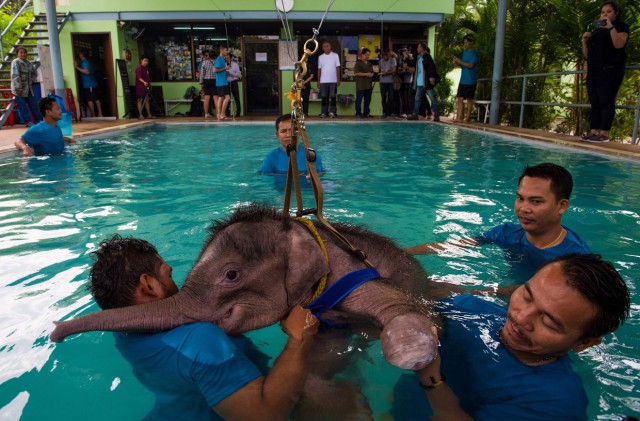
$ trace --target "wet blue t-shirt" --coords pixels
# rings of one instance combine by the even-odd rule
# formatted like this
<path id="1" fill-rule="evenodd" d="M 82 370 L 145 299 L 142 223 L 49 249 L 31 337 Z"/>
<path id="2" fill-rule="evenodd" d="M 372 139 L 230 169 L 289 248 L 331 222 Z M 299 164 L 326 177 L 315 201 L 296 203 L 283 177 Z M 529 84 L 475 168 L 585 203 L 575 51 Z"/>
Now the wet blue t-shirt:
<path id="1" fill-rule="evenodd" d="M 520 224 L 506 223 L 494 227 L 475 238 L 479 244 L 495 244 L 504 248 L 512 265 L 515 274 L 514 279 L 520 283 L 526 282 L 544 262 L 565 254 L 587 254 L 591 253 L 590 249 L 577 233 L 563 226 L 567 233 L 562 242 L 556 246 L 540 249 L 531 244 L 526 237 L 526 232 Z"/>
<path id="2" fill-rule="evenodd" d="M 44 155 L 60 153 L 64 152 L 64 138 L 61 130 L 59 127 L 50 125 L 44 121 L 42 121 L 37 124 L 29 128 L 21 137 L 33 151 L 35 155 Z"/>
<path id="3" fill-rule="evenodd" d="M 287 174 L 289 162 L 289 155 L 280 147 L 273 150 L 264 158 L 260 171 L 263 174 Z M 302 145 L 299 145 L 296 155 L 297 163 L 299 172 L 306 173 L 308 172 L 304 148 Z M 315 167 L 317 172 L 324 172 L 322 161 L 319 154 L 316 151 L 316 158 Z"/>
<path id="4" fill-rule="evenodd" d="M 167 332 L 148 334 L 114 333 L 117 347 L 126 360 L 131 364 L 135 375 L 144 386 L 156 395 L 156 403 L 145 419 L 152 420 L 217 420 L 221 419 L 211 408 L 261 375 L 257 367 L 243 354 L 220 328 L 212 324 L 202 322 L 180 326 Z"/>
<path id="5" fill-rule="evenodd" d="M 515 420 L 548 421 L 585 421 L 588 400 L 581 380 L 571 367 L 571 358 L 564 356 L 554 362 L 537 366 L 527 366 L 517 359 L 500 343 L 499 334 L 506 320 L 507 308 L 471 295 L 442 299 L 436 307 L 443 316 L 445 332 L 440 336 L 442 361 L 441 372 L 447 384 L 459 399 L 461 407 L 477 421 Z M 395 402 L 391 412 L 395 419 L 427 419 L 432 413 L 423 389 L 418 386 L 417 375 L 411 374 L 401 379 L 396 387 L 394 401 L 397 397 L 401 402 Z"/>

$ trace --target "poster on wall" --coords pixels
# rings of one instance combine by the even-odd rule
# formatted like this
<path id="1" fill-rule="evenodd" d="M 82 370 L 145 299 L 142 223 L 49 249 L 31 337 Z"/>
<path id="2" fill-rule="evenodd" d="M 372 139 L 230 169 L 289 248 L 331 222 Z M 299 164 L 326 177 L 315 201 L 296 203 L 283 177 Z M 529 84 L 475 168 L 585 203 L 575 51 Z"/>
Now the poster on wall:
<path id="1" fill-rule="evenodd" d="M 370 59 L 379 59 L 379 54 L 375 52 L 376 49 L 380 49 L 380 35 L 360 35 L 358 41 L 358 46 L 359 52 L 363 48 L 368 48 L 371 52 Z"/>
<path id="2" fill-rule="evenodd" d="M 258 62 L 267 62 L 267 54 L 266 52 L 262 53 L 260 52 L 256 52 L 255 57 L 255 61 Z"/>
<path id="3" fill-rule="evenodd" d="M 169 41 L 160 47 L 166 57 L 167 63 L 167 76 L 168 80 L 183 80 L 192 78 L 192 70 L 191 47 L 187 44 L 177 43 L 173 41 Z"/>
<path id="4" fill-rule="evenodd" d="M 295 70 L 295 62 L 297 61 L 298 41 L 296 40 L 280 40 L 278 44 L 278 48 L 279 70 Z"/>
<path id="5" fill-rule="evenodd" d="M 39 44 L 37 47 L 40 65 L 38 69 L 38 79 L 41 84 L 41 91 L 43 97 L 45 94 L 54 90 L 54 84 L 51 61 L 50 48 L 49 46 L 41 45 Z"/>

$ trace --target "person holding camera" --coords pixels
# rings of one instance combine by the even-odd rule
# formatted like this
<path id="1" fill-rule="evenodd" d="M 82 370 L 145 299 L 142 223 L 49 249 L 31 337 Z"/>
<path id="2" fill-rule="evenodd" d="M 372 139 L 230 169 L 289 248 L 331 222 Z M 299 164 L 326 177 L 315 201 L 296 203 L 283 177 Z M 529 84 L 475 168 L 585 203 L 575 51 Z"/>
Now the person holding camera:
<path id="1" fill-rule="evenodd" d="M 581 138 L 585 141 L 597 143 L 609 142 L 609 134 L 615 113 L 615 100 L 624 77 L 626 58 L 625 48 L 629 37 L 629 26 L 621 20 L 619 8 L 615 2 L 606 2 L 601 8 L 600 19 L 593 23 L 594 30 L 585 32 L 582 37 L 582 52 L 587 61 L 587 91 L 591 105 L 590 132 Z"/>
<path id="2" fill-rule="evenodd" d="M 148 67 L 149 63 L 149 58 L 145 55 L 140 56 L 140 64 L 136 69 L 136 81 L 135 90 L 137 98 L 138 119 L 145 119 L 142 110 L 143 106 L 146 110 L 147 116 L 149 118 L 153 118 L 150 109 L 150 104 L 148 98 L 149 93 L 151 89 L 150 80 L 150 76 Z"/>

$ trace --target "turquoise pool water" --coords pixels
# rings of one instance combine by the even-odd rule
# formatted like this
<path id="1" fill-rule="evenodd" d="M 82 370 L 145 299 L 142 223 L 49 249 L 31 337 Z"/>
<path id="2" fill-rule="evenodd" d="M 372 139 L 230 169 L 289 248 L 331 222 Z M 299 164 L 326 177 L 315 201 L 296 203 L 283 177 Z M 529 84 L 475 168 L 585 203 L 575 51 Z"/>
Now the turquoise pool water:
<path id="1" fill-rule="evenodd" d="M 89 253 L 100 240 L 113 233 L 140 236 L 156 244 L 161 254 L 174 268 L 174 278 L 181 284 L 200 249 L 210 219 L 228 214 L 237 204 L 260 199 L 282 206 L 284 184 L 276 178 L 256 174 L 264 155 L 277 145 L 273 125 L 192 127 L 159 125 L 81 143 L 68 155 L 39 159 L 7 159 L 0 162 L 0 419 L 47 420 L 136 420 L 144 417 L 154 398 L 137 381 L 117 351 L 110 333 L 83 333 L 55 346 L 47 340 L 55 320 L 98 310 L 85 288 L 90 262 Z M 614 262 L 633 291 L 632 318 L 603 344 L 573 358 L 590 395 L 589 419 L 619 419 L 624 414 L 640 414 L 640 299 L 637 293 L 640 266 L 640 164 L 562 149 L 554 149 L 441 125 L 380 123 L 364 125 L 346 124 L 310 125 L 309 135 L 329 171 L 323 176 L 326 215 L 329 219 L 365 224 L 375 231 L 390 236 L 404 246 L 462 235 L 474 235 L 496 224 L 515 220 L 512 209 L 518 175 L 524 165 L 550 161 L 566 166 L 574 176 L 576 187 L 564 223 L 578 232 L 594 251 Z M 469 285 L 509 284 L 510 268 L 499 248 L 489 246 L 458 251 L 447 256 L 420 256 L 423 266 L 437 278 Z M 343 375 L 360 383 L 374 408 L 376 419 L 387 419 L 393 385 L 401 372 L 383 361 L 378 343 L 363 349 L 356 347 L 351 351 L 360 353 L 357 365 Z M 249 335 L 269 355 L 279 354 L 285 338 L 278 327 L 270 327 Z M 312 205 L 310 188 L 305 189 L 306 206 Z"/>

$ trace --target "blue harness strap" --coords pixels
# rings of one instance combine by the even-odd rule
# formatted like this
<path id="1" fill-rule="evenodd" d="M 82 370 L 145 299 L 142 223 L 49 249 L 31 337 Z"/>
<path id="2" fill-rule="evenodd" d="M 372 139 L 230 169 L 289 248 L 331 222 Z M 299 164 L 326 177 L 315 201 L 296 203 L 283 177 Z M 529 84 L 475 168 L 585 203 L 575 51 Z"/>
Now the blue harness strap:
<path id="1" fill-rule="evenodd" d="M 340 278 L 306 307 L 320 320 L 324 323 L 331 325 L 326 321 L 319 317 L 321 313 L 332 308 L 342 300 L 357 287 L 366 282 L 381 277 L 376 268 L 365 268 L 348 273 Z"/>

